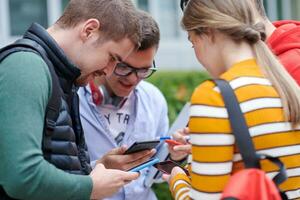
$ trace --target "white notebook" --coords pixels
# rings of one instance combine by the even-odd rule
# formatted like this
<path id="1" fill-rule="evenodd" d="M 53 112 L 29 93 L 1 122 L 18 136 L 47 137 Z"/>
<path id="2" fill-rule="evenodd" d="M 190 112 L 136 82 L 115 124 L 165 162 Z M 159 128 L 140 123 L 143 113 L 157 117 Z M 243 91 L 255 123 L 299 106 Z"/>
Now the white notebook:
<path id="1" fill-rule="evenodd" d="M 168 132 L 168 135 L 172 135 L 176 130 L 181 129 L 187 126 L 189 119 L 189 114 L 190 104 L 188 101 L 181 110 L 177 117 L 170 128 Z M 150 167 L 149 171 L 146 178 L 145 177 L 144 185 L 147 187 L 151 187 L 154 181 L 157 177 L 161 177 L 161 172 L 159 172 L 156 168 L 152 167 Z M 157 158 L 159 158 L 160 162 L 163 161 L 167 160 L 169 153 L 166 143 L 163 142 L 160 144 L 161 146 L 155 156 Z"/>

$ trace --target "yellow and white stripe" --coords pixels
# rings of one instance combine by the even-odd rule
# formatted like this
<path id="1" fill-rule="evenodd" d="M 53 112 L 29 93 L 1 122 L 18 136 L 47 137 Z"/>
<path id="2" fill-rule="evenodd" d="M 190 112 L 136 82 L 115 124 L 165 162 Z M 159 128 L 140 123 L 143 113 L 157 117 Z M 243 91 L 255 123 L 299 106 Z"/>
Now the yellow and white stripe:
<path id="1" fill-rule="evenodd" d="M 269 80 L 265 78 L 255 77 L 240 77 L 230 81 L 229 83 L 234 90 L 238 88 L 250 85 L 259 85 L 270 86 L 272 85 L 270 81 Z M 213 89 L 213 90 L 219 92 L 220 94 L 220 90 L 216 85 Z"/>
<path id="2" fill-rule="evenodd" d="M 300 189 L 295 190 L 287 191 L 286 194 L 288 198 L 289 199 L 293 199 L 300 198 Z"/>
<path id="3" fill-rule="evenodd" d="M 285 122 L 284 114 L 281 101 L 278 94 L 268 79 L 267 80 L 254 60 L 248 60 L 237 64 L 232 67 L 224 74 L 221 77 L 229 82 L 234 90 L 247 123 L 249 131 L 254 143 L 257 153 L 267 154 L 275 157 L 279 157 L 286 166 L 289 179 L 280 185 L 281 190 L 287 191 L 289 198 L 300 198 L 300 126 L 293 129 L 290 123 Z M 192 148 L 191 175 L 191 190 L 187 185 L 180 191 L 181 195 L 176 197 L 185 199 L 188 193 L 192 199 L 220 199 L 221 193 L 229 179 L 231 174 L 243 168 L 241 157 L 235 146 L 235 141 L 228 118 L 228 114 L 221 96 L 219 88 L 211 81 L 206 81 L 197 88 L 192 96 L 190 114 L 190 120 L 189 124 Z M 261 163 L 262 169 L 265 170 L 268 176 L 273 177 L 278 169 L 268 161 L 262 159 Z M 178 187 L 171 189 L 175 197 L 178 191 Z M 173 177 L 175 182 L 188 177 Z"/>
<path id="4" fill-rule="evenodd" d="M 240 105 L 242 113 L 252 112 L 253 111 L 261 109 L 272 108 L 282 108 L 282 104 L 280 98 L 262 98 L 258 99 L 255 99 L 240 103 Z M 220 118 L 224 118 L 224 119 L 228 118 L 228 113 L 226 108 L 222 107 L 211 106 L 203 105 L 192 105 L 190 111 L 190 117 L 205 117 Z"/>
<path id="5" fill-rule="evenodd" d="M 260 154 L 264 154 L 269 155 L 275 157 L 289 156 L 290 155 L 300 154 L 300 145 L 295 145 L 291 146 L 281 147 L 269 149 L 263 150 L 258 150 L 257 153 Z M 233 161 L 235 162 L 242 161 L 241 156 L 238 152 L 237 154 L 234 154 L 234 156 Z M 299 164 L 300 166 L 300 161 Z"/>
<path id="6" fill-rule="evenodd" d="M 276 123 L 261 124 L 263 125 L 254 126 L 249 128 L 250 135 L 253 137 L 258 136 L 275 133 L 282 132 L 288 132 L 293 130 L 293 129 L 291 123 L 285 122 L 274 122 Z M 300 130 L 300 126 L 297 126 L 294 130 Z"/>
<path id="7" fill-rule="evenodd" d="M 197 174 L 206 175 L 223 175 L 230 174 L 232 169 L 232 162 L 216 163 L 201 163 L 194 161 L 192 163 L 192 172 Z"/>
<path id="8" fill-rule="evenodd" d="M 211 193 L 201 192 L 196 190 L 192 188 L 190 192 L 190 195 L 192 199 L 199 200 L 213 200 L 220 199 L 221 197 L 221 193 Z"/>
<path id="9" fill-rule="evenodd" d="M 190 140 L 193 145 L 197 145 L 202 146 L 200 145 L 206 146 L 204 145 L 216 146 L 233 145 L 235 140 L 233 135 L 225 134 L 190 134 Z"/>

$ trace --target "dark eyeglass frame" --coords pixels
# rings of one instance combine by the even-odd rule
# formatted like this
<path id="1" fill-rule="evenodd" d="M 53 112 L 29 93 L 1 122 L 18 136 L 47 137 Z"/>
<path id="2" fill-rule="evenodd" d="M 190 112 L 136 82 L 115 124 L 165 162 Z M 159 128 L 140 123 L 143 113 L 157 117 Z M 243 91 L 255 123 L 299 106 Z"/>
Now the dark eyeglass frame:
<path id="1" fill-rule="evenodd" d="M 188 3 L 189 0 L 181 0 L 180 5 L 180 6 L 182 10 L 183 12 L 184 10 L 184 9 Z"/>
<path id="2" fill-rule="evenodd" d="M 118 75 L 119 76 L 124 76 L 122 77 L 128 76 L 133 73 L 135 73 L 136 76 L 141 79 L 145 79 L 151 77 L 149 76 L 153 75 L 153 73 L 157 71 L 157 68 L 154 60 L 153 59 L 152 67 L 148 68 L 136 68 L 124 62 L 120 62 L 116 64 L 116 66 L 114 70 L 114 74 Z M 121 74 L 116 71 L 117 67 L 118 69 L 118 64 L 121 64 L 126 66 L 126 67 L 131 69 L 128 73 L 124 74 Z M 151 73 L 148 75 L 144 77 L 141 77 L 138 72 L 142 70 L 146 70 L 144 69 L 151 70 Z"/>

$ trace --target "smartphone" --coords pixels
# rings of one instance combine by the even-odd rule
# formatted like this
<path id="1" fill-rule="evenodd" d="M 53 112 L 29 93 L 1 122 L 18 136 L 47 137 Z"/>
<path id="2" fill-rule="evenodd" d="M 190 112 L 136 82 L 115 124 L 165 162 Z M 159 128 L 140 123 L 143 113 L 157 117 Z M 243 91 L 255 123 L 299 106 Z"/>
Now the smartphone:
<path id="1" fill-rule="evenodd" d="M 171 174 L 173 168 L 177 166 L 178 167 L 179 167 L 184 170 L 184 171 L 189 177 L 189 173 L 188 170 L 182 167 L 178 164 L 177 163 L 170 160 L 165 161 L 161 162 L 160 162 L 153 165 L 156 168 L 160 171 L 166 174 Z"/>
<path id="2" fill-rule="evenodd" d="M 167 142 L 166 143 L 172 146 L 180 145 L 184 145 L 183 144 L 175 140 L 169 139 L 167 139 L 163 141 Z"/>
<path id="3" fill-rule="evenodd" d="M 157 158 L 153 158 L 135 167 L 128 170 L 128 171 L 133 172 L 138 172 L 143 169 L 147 167 L 151 166 L 159 162 L 159 159 Z"/>
<path id="4" fill-rule="evenodd" d="M 160 142 L 160 140 L 152 140 L 150 141 L 142 141 L 133 143 L 125 152 L 124 154 L 129 154 L 145 150 L 149 150 L 155 148 Z"/>

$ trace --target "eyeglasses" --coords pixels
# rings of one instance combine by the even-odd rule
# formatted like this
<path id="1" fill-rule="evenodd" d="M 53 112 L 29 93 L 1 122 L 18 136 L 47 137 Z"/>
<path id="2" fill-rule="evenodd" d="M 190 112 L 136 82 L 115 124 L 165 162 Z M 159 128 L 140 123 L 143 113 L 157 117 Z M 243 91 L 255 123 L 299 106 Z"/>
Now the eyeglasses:
<path id="1" fill-rule="evenodd" d="M 182 10 L 183 12 L 184 10 L 184 9 L 188 3 L 189 0 L 181 0 L 180 5 L 180 6 Z"/>
<path id="2" fill-rule="evenodd" d="M 116 64 L 116 66 L 114 70 L 114 74 L 118 75 L 119 76 L 127 76 L 134 72 L 138 78 L 143 79 L 150 77 L 156 70 L 157 72 L 156 64 L 155 66 L 155 61 L 153 61 L 153 65 L 149 68 L 137 68 L 133 67 L 128 64 L 124 62 L 120 62 Z"/>

